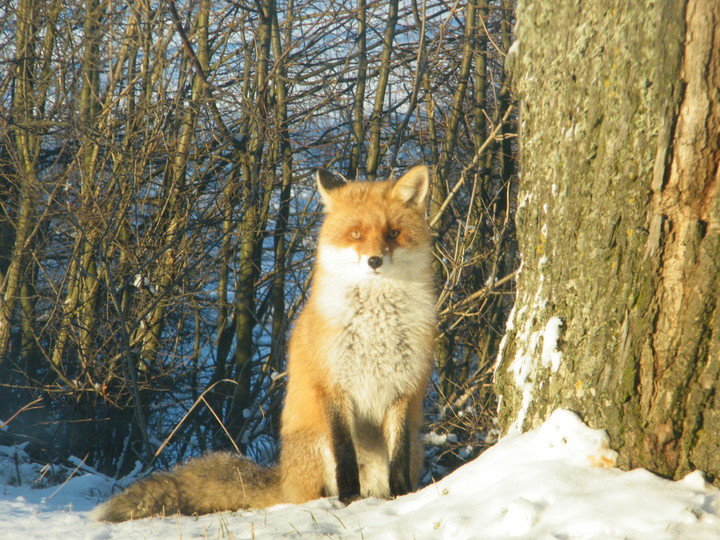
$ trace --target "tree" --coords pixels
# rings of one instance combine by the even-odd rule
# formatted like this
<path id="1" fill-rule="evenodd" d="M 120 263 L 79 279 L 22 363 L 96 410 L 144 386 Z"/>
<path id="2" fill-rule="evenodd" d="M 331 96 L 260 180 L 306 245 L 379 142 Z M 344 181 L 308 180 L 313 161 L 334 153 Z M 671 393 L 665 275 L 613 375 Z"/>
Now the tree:
<path id="1" fill-rule="evenodd" d="M 521 178 L 517 218 L 522 265 L 517 299 L 496 367 L 496 389 L 501 396 L 500 421 L 504 431 L 535 427 L 556 407 L 577 411 L 591 426 L 607 429 L 624 467 L 642 466 L 669 477 L 680 477 L 696 468 L 720 478 L 720 305 L 720 169 L 720 3 L 666 0 L 652 3 L 621 3 L 519 2 L 515 81 L 521 101 Z"/>

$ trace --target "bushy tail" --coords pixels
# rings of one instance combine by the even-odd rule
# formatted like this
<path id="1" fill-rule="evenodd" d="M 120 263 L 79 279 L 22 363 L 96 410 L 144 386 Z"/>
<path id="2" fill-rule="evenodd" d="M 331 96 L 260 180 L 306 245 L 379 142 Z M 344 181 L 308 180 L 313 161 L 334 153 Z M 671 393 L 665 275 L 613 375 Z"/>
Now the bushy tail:
<path id="1" fill-rule="evenodd" d="M 156 473 L 131 485 L 125 490 L 94 509 L 90 517 L 99 521 L 117 522 L 153 516 L 178 514 L 191 515 L 246 508 L 261 508 L 281 503 L 280 476 L 278 467 L 264 468 L 244 457 L 228 453 L 214 453 L 200 458 L 194 459 L 170 472 Z"/>

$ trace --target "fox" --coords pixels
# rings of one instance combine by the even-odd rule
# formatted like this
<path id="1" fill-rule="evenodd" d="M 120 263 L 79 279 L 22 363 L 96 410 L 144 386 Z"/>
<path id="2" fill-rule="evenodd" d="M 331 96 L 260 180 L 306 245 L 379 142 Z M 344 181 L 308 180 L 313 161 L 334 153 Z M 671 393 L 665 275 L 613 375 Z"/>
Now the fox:
<path id="1" fill-rule="evenodd" d="M 345 505 L 366 497 L 393 498 L 417 489 L 422 471 L 423 453 L 420 432 L 423 416 L 423 402 L 433 369 L 436 316 L 431 234 L 424 213 L 430 178 L 429 167 L 418 164 L 397 180 L 348 181 L 326 170 L 317 170 L 316 181 L 324 212 L 317 243 L 310 293 L 291 331 L 287 349 L 287 385 L 280 421 L 280 448 L 278 464 L 264 468 L 242 455 L 219 451 L 194 459 L 168 472 L 157 472 L 140 480 L 95 508 L 91 517 L 97 520 L 115 522 L 158 515 L 192 515 L 272 506 L 283 503 L 298 504 L 325 497 L 336 497 Z"/>

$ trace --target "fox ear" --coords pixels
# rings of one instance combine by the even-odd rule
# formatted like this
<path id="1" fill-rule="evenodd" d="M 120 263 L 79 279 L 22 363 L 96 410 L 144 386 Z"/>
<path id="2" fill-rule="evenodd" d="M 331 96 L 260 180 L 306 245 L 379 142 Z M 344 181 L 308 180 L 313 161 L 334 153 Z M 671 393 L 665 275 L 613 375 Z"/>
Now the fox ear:
<path id="1" fill-rule="evenodd" d="M 418 165 L 411 169 L 396 182 L 392 189 L 392 195 L 405 204 L 416 208 L 422 211 L 429 186 L 429 177 L 430 175 L 428 167 L 424 165 Z"/>
<path id="2" fill-rule="evenodd" d="M 326 211 L 329 211 L 332 205 L 332 191 L 347 184 L 346 181 L 343 179 L 324 169 L 318 169 L 316 175 L 317 184 L 319 193 Z"/>

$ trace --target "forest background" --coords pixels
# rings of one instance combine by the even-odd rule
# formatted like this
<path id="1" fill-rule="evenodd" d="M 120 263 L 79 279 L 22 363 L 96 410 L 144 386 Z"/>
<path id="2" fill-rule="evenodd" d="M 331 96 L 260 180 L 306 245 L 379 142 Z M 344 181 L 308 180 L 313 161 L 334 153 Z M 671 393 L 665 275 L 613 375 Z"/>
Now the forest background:
<path id="1" fill-rule="evenodd" d="M 513 298 L 517 252 L 514 223 L 517 176 L 516 116 L 505 68 L 514 20 L 514 0 L 453 2 L 444 0 L 338 1 L 277 0 L 100 1 L 17 0 L 0 5 L 0 423 L 0 445 L 22 444 L 31 457 L 47 463 L 77 456 L 99 471 L 116 477 L 129 473 L 138 463 L 161 468 L 210 449 L 235 448 L 263 462 L 273 460 L 284 379 L 285 340 L 308 291 L 320 206 L 314 191 L 314 170 L 324 166 L 351 178 L 387 178 L 420 161 L 431 165 L 434 173 L 428 214 L 434 235 L 440 321 L 436 370 L 428 398 L 426 432 L 434 434 L 428 469 L 438 477 L 483 450 L 496 434 L 492 370 Z"/>

